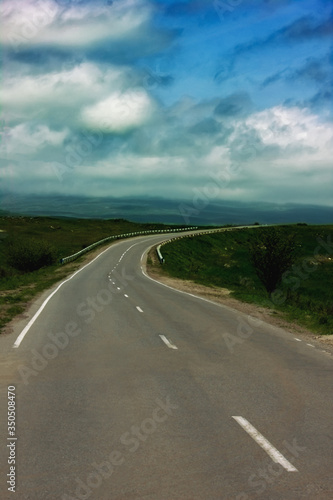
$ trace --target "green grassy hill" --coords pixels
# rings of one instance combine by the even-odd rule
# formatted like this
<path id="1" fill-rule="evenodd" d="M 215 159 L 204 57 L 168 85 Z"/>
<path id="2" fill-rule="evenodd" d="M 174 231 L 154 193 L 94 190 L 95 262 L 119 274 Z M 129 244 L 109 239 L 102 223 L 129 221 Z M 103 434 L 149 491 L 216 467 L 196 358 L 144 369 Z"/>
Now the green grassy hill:
<path id="1" fill-rule="evenodd" d="M 122 219 L 103 220 L 44 217 L 34 217 L 2 215 L 0 219 L 0 330 L 15 316 L 23 312 L 29 301 L 40 292 L 51 286 L 71 273 L 77 268 L 85 257 L 82 257 L 73 263 L 60 266 L 60 258 L 70 255 L 88 246 L 93 243 L 109 236 L 132 232 L 159 229 L 169 229 L 174 226 L 159 224 L 147 224 L 135 223 Z M 37 254 L 41 247 L 46 258 L 37 260 L 37 268 L 40 261 L 48 264 L 34 270 L 28 269 L 27 261 L 32 253 Z M 27 254 L 25 260 L 17 258 L 23 253 Z"/>
<path id="2" fill-rule="evenodd" d="M 289 320 L 295 320 L 314 331 L 324 334 L 333 334 L 333 242 L 333 237 L 333 225 L 320 226 L 291 225 L 282 227 L 282 231 L 286 234 L 295 233 L 297 243 L 297 261 L 289 272 L 287 279 L 279 285 L 281 304 L 273 303 L 256 274 L 249 257 L 249 245 L 254 237 L 265 231 L 270 231 L 270 227 L 250 228 L 177 240 L 162 247 L 162 252 L 165 259 L 163 271 L 172 276 L 193 281 L 205 285 L 226 288 L 232 291 L 232 296 L 240 300 L 253 303 L 283 311 Z M 324 246 L 319 246 L 318 237 L 324 242 Z"/>

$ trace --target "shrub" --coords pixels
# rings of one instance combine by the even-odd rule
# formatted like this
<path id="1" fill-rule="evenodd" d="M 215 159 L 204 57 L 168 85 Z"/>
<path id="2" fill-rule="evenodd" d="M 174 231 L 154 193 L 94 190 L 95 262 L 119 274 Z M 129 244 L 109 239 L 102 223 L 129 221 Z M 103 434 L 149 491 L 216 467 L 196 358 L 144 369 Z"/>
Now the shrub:
<path id="1" fill-rule="evenodd" d="M 13 270 L 7 268 L 3 266 L 0 266 L 0 279 L 5 279 L 11 277 L 13 273 Z"/>
<path id="2" fill-rule="evenodd" d="M 265 287 L 268 293 L 272 293 L 276 288 L 282 278 L 283 273 L 287 271 L 291 267 L 295 260 L 296 245 L 295 240 L 295 236 L 291 234 L 289 235 L 277 228 L 271 228 L 257 233 L 250 247 L 250 259 L 257 275 Z"/>
<path id="3" fill-rule="evenodd" d="M 7 241 L 8 249 L 8 264 L 20 271 L 27 272 L 31 272 L 52 264 L 56 261 L 56 253 L 54 247 L 45 240 L 29 239 L 12 239 Z"/>

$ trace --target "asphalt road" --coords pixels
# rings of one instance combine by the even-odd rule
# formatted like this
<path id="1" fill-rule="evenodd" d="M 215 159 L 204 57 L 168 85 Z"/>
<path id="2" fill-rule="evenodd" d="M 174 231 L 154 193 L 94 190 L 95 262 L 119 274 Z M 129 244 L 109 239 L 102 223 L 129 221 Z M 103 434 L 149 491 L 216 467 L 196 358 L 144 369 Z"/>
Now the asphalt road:
<path id="1" fill-rule="evenodd" d="M 0 497 L 24 500 L 86 499 L 109 500 L 162 500 L 333 499 L 333 407 L 332 388 L 333 360 L 328 354 L 287 332 L 219 305 L 173 290 L 148 278 L 142 268 L 142 256 L 148 247 L 162 240 L 164 236 L 147 236 L 117 242 L 60 287 L 39 314 L 39 308 L 50 292 L 36 303 L 32 312 L 38 314 L 28 329 L 26 320 L 20 322 L 13 334 L 0 337 L 1 357 L 1 413 L 0 418 L 1 472 Z M 14 386 L 16 419 L 15 436 L 7 436 L 7 386 Z M 11 474 L 8 459 L 15 460 Z M 11 481 L 16 493 L 7 490 L 11 486 Z"/>

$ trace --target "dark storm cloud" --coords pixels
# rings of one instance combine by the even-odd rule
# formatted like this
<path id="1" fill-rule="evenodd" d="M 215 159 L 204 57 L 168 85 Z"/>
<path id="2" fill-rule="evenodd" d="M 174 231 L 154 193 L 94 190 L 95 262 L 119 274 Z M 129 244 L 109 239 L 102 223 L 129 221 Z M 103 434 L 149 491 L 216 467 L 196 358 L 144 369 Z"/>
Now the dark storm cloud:
<path id="1" fill-rule="evenodd" d="M 330 109 L 332 106 L 333 98 L 333 94 L 332 87 L 330 86 L 326 86 L 328 87 L 322 89 L 318 92 L 310 99 L 309 99 L 307 103 L 303 103 L 309 105 L 313 107 L 328 106 Z"/>
<path id="2" fill-rule="evenodd" d="M 181 31 L 176 29 L 166 30 L 159 29 L 158 31 L 147 27 L 146 34 L 143 27 L 140 33 L 140 37 L 126 40 L 119 40 L 110 44 L 103 42 L 91 48 L 85 49 L 85 54 L 88 59 L 98 62 L 116 64 L 130 64 L 134 62 L 139 58 L 149 57 L 165 50 L 181 35 Z M 151 43 L 152 37 L 154 40 L 154 44 Z"/>
<path id="3" fill-rule="evenodd" d="M 263 89 L 272 84 L 282 80 L 285 76 L 288 71 L 289 70 L 285 69 L 283 70 L 278 72 L 266 78 L 261 85 L 262 90 Z"/>
<path id="4" fill-rule="evenodd" d="M 333 34 L 333 21 L 331 17 L 327 19 L 317 23 L 314 22 L 313 18 L 307 16 L 308 17 L 301 18 L 287 27 L 277 32 L 277 37 L 285 38 L 287 40 L 300 40 L 316 38 L 329 37 Z"/>
<path id="5" fill-rule="evenodd" d="M 213 5 L 208 3 L 203 0 L 188 0 L 184 1 L 176 2 L 169 4 L 165 7 L 165 14 L 171 17 L 176 17 L 197 16 L 201 13 L 212 10 Z"/>
<path id="6" fill-rule="evenodd" d="M 313 59 L 308 59 L 305 65 L 294 73 L 291 77 L 291 79 L 296 78 L 311 80 L 315 82 L 320 83 L 328 78 L 329 74 L 328 67 L 320 61 Z"/>
<path id="7" fill-rule="evenodd" d="M 252 103 L 250 98 L 248 94 L 244 92 L 238 92 L 221 99 L 217 106 L 215 108 L 215 115 L 222 117 L 229 118 L 231 117 L 242 116 L 250 112 L 252 107 Z"/>
<path id="8" fill-rule="evenodd" d="M 330 67 L 329 56 L 321 59 L 311 58 L 307 58 L 306 62 L 300 68 L 296 69 L 285 68 L 282 70 L 266 78 L 260 87 L 264 88 L 272 84 L 282 80 L 284 81 L 291 82 L 295 80 L 299 80 L 310 81 L 320 84 L 326 81 L 330 78 Z"/>
<path id="9" fill-rule="evenodd" d="M 189 131 L 193 133 L 198 135 L 203 134 L 213 135 L 219 133 L 221 130 L 221 126 L 215 119 L 211 118 L 207 118 L 207 119 L 201 121 L 195 125 L 191 127 Z"/>
<path id="10" fill-rule="evenodd" d="M 305 16 L 300 18 L 288 25 L 276 31 L 267 37 L 236 45 L 233 52 L 233 56 L 242 55 L 257 49 L 268 47 L 277 43 L 298 42 L 315 39 L 316 38 L 326 38 L 332 36 L 333 32 L 333 22 L 331 17 L 318 21 L 309 16 Z"/>
<path id="11" fill-rule="evenodd" d="M 141 77 L 141 83 L 145 88 L 149 89 L 153 89 L 157 87 L 164 88 L 170 87 L 174 81 L 174 76 L 167 74 L 162 74 L 157 70 L 153 70 L 149 68 L 144 68 Z"/>

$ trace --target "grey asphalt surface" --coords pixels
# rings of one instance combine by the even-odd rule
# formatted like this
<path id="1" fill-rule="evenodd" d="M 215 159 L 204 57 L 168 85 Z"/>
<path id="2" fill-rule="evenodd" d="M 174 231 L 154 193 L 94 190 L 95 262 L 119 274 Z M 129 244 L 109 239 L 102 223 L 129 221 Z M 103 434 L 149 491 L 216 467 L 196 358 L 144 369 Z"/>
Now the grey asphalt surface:
<path id="1" fill-rule="evenodd" d="M 0 418 L 1 472 L 0 497 L 24 500 L 85 499 L 110 500 L 128 499 L 161 500 L 333 499 L 333 408 L 333 358 L 287 332 L 223 306 L 173 290 L 148 278 L 143 272 L 141 258 L 146 249 L 166 237 L 153 235 L 121 241 L 113 245 L 61 287 L 47 304 L 17 348 L 12 347 L 27 320 L 18 324 L 14 334 L 0 336 L 1 356 L 1 411 Z M 7 491 L 9 443 L 7 429 L 7 388 L 15 385 L 17 415 L 15 450 L 16 493 Z M 292 472 L 275 463 L 262 447 L 239 425 L 233 416 L 241 416 L 251 423 L 297 470 Z M 49 292 L 33 307 L 36 311 Z"/>

